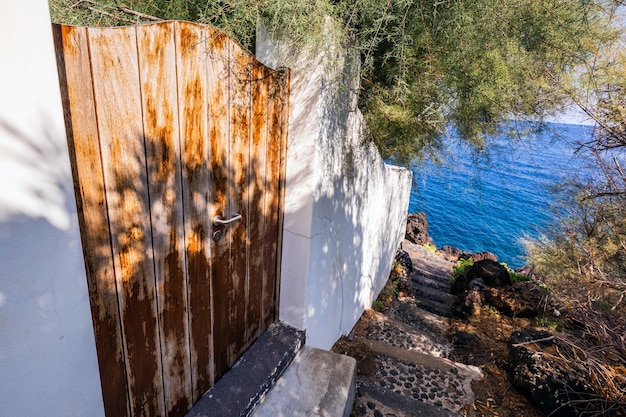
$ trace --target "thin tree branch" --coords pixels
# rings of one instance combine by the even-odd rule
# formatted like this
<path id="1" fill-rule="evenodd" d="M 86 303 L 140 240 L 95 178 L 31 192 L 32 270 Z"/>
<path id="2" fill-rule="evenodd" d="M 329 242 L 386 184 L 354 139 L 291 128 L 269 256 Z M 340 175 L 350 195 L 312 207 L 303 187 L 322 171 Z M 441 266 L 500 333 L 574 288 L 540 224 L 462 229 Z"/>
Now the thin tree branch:
<path id="1" fill-rule="evenodd" d="M 102 15 L 107 16 L 133 24 L 137 23 L 136 21 L 122 17 L 122 16 L 115 15 L 99 9 L 95 8 L 91 6 L 86 6 L 87 9 L 94 12 L 98 13 Z"/>
<path id="2" fill-rule="evenodd" d="M 522 342 L 510 345 L 513 347 L 518 347 L 530 344 L 533 344 L 548 341 L 555 339 L 555 336 L 550 336 L 545 338 L 533 340 L 525 342 Z"/>
<path id="3" fill-rule="evenodd" d="M 76 7 L 84 3 L 88 3 L 101 8 L 117 10 L 117 11 L 146 19 L 154 21 L 162 21 L 163 19 L 143 13 L 125 7 L 119 6 L 112 6 L 98 3 L 92 0 L 80 0 L 68 7 L 72 8 Z M 95 12 L 111 17 L 132 23 L 136 23 L 137 22 L 124 17 L 112 14 L 103 10 L 89 6 L 84 6 L 88 9 Z"/>

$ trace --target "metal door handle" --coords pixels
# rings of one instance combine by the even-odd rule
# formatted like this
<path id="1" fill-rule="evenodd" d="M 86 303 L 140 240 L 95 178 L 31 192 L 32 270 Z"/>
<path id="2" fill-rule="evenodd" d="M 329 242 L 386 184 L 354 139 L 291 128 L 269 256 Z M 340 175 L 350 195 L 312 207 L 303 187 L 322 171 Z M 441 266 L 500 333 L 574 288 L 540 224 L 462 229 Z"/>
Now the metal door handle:
<path id="1" fill-rule="evenodd" d="M 243 217 L 239 214 L 235 212 L 235 215 L 229 219 L 227 220 L 222 219 L 221 216 L 217 215 L 212 219 L 212 223 L 214 226 L 223 225 L 228 225 L 234 222 L 238 221 Z"/>

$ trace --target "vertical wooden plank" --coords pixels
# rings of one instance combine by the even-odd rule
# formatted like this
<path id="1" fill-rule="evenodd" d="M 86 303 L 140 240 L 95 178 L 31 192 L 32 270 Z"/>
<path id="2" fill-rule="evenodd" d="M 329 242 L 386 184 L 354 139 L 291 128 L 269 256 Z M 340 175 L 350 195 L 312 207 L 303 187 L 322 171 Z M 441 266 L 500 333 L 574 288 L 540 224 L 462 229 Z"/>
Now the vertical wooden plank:
<path id="1" fill-rule="evenodd" d="M 248 325 L 247 344 L 249 345 L 256 340 L 265 329 L 265 325 L 262 321 L 262 302 L 263 284 L 269 279 L 265 266 L 269 259 L 265 259 L 264 248 L 268 243 L 265 237 L 267 230 L 266 192 L 267 138 L 267 120 L 269 77 L 269 69 L 255 60 L 252 67 L 251 82 L 252 117 L 251 122 L 249 186 L 248 193 L 250 210 L 249 217 L 249 253 L 248 272 L 249 280 Z"/>
<path id="2" fill-rule="evenodd" d="M 266 238 L 269 243 L 265 247 L 265 258 L 272 261 L 266 265 L 268 279 L 263 283 L 262 302 L 262 317 L 267 328 L 276 318 L 278 310 L 278 301 L 279 291 L 278 286 L 280 279 L 280 255 L 282 248 L 282 227 L 283 217 L 282 213 L 284 202 L 284 186 L 287 122 L 288 118 L 288 97 L 289 93 L 288 80 L 283 73 L 273 71 L 270 75 L 270 89 L 268 107 L 268 134 L 266 174 L 267 181 L 266 196 L 267 224 L 267 233 Z"/>
<path id="3" fill-rule="evenodd" d="M 209 152 L 208 129 L 208 91 L 206 80 L 208 53 L 206 42 L 209 32 L 207 28 L 185 22 L 176 22 L 176 47 L 182 167 L 182 201 L 185 218 L 184 232 L 185 238 L 186 268 L 188 284 L 192 389 L 193 402 L 197 401 L 214 383 L 212 316 L 212 306 L 210 272 L 210 215 L 208 206 L 210 177 L 208 165 Z"/>
<path id="4" fill-rule="evenodd" d="M 250 74 L 252 62 L 251 56 L 233 41 L 229 41 L 230 55 L 230 149 L 231 176 L 230 206 L 231 215 L 238 212 L 243 218 L 231 226 L 231 248 L 230 252 L 231 263 L 230 278 L 231 288 L 229 294 L 230 332 L 229 363 L 230 367 L 247 349 L 247 319 L 246 315 L 248 302 L 248 231 L 250 227 L 248 192 L 249 184 L 250 134 L 251 102 L 250 97 Z"/>
<path id="5" fill-rule="evenodd" d="M 210 129 L 209 133 L 211 149 L 209 159 L 211 190 L 211 196 L 209 212 L 211 219 L 217 215 L 227 218 L 231 215 L 228 198 L 231 176 L 229 153 L 229 127 L 230 113 L 229 100 L 230 96 L 229 83 L 229 50 L 227 46 L 227 39 L 225 35 L 210 29 L 207 40 L 209 51 L 207 58 L 208 64 L 206 81 L 209 91 L 209 111 Z M 230 367 L 228 353 L 230 329 L 229 312 L 230 280 L 229 261 L 230 239 L 230 226 L 218 226 L 213 228 L 213 232 L 223 233 L 221 239 L 211 241 L 211 278 L 214 304 L 213 315 L 214 347 L 215 372 L 216 380 L 220 378 Z"/>
<path id="6" fill-rule="evenodd" d="M 278 318 L 280 295 L 280 291 L 283 238 L 284 216 L 286 181 L 286 171 L 288 140 L 290 100 L 290 84 L 291 74 L 289 68 L 280 68 L 278 74 L 279 82 L 277 92 L 277 97 L 279 101 L 280 116 L 279 121 L 280 128 L 279 132 L 280 136 L 279 145 L 280 153 L 278 193 L 277 236 L 277 248 L 274 259 L 276 266 L 274 278 L 274 291 L 273 312 L 272 321 L 276 321 Z"/>
<path id="7" fill-rule="evenodd" d="M 100 144 L 98 135 L 86 28 L 53 25 L 53 29 L 59 75 L 78 212 L 90 300 L 105 412 L 107 416 L 128 416 L 130 412 L 126 379 L 120 318 L 118 312 L 118 305 L 108 220 L 107 205 L 103 180 L 103 170 L 100 154 Z"/>
<path id="8" fill-rule="evenodd" d="M 279 182 L 280 158 L 280 105 L 277 97 L 279 92 L 277 75 L 274 71 L 269 74 L 270 80 L 268 110 L 268 131 L 266 165 L 266 176 L 265 209 L 267 213 L 266 220 L 267 224 L 266 237 L 267 243 L 264 249 L 264 259 L 272 260 L 265 265 L 267 276 L 263 283 L 262 300 L 262 319 L 266 328 L 274 321 L 274 310 L 276 263 L 274 262 L 278 248 L 277 244 L 279 191 L 278 186 Z"/>
<path id="9" fill-rule="evenodd" d="M 191 378 L 187 313 L 187 290 L 184 263 L 183 211 L 180 171 L 181 167 L 179 136 L 174 31 L 174 22 L 137 26 L 138 52 L 140 75 L 143 121 L 145 139 L 150 205 L 150 214 L 155 270 L 160 339 L 163 371 L 165 403 L 168 417 L 184 416 L 192 405 Z"/>
<path id="10" fill-rule="evenodd" d="M 88 28 L 88 35 L 94 83 L 94 92 L 104 171 L 116 279 L 126 358 L 126 371 L 131 403 L 131 416 L 152 416 L 165 414 L 157 320 L 157 305 L 154 269 L 152 259 L 150 217 L 141 104 L 135 27 L 123 28 Z"/>

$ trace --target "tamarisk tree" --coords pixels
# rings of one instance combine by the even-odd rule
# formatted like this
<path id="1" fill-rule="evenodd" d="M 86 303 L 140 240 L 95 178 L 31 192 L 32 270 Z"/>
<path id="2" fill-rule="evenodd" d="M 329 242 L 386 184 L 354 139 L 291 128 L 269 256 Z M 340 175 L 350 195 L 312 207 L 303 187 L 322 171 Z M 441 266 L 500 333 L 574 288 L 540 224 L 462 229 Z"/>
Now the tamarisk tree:
<path id="1" fill-rule="evenodd" d="M 272 31 L 288 35 L 292 42 L 324 46 L 323 37 L 329 26 L 324 24 L 329 16 L 334 18 L 336 33 L 341 34 L 346 44 L 358 49 L 361 59 L 361 83 L 360 106 L 368 121 L 373 138 L 384 156 L 405 162 L 419 156 L 436 154 L 447 126 L 455 127 L 459 135 L 482 149 L 485 145 L 485 134 L 497 131 L 503 120 L 514 118 L 538 119 L 563 109 L 568 97 L 567 89 L 576 87 L 576 72 L 602 45 L 616 36 L 610 21 L 619 2 L 608 0 L 245 0 L 50 0 L 53 20 L 62 23 L 90 25 L 117 25 L 164 19 L 183 19 L 214 25 L 238 40 L 246 48 L 253 52 L 256 27 L 260 22 Z"/>

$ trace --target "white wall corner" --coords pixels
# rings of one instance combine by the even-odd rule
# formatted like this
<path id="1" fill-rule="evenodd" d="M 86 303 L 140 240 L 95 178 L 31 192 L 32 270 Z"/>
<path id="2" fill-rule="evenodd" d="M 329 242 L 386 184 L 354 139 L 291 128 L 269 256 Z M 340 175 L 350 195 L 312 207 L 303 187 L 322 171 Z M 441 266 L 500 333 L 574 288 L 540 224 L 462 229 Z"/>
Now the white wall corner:
<path id="1" fill-rule="evenodd" d="M 306 322 L 305 290 L 307 286 L 311 241 L 317 237 L 312 230 L 313 195 L 318 181 L 316 142 L 320 117 L 319 112 L 320 104 L 319 97 L 321 72 L 310 73 L 303 68 L 297 66 L 291 70 L 290 110 L 288 128 L 288 140 L 286 172 L 286 183 L 280 294 L 279 319 L 299 329 L 305 329 Z M 274 38 L 262 27 L 257 28 L 256 57 L 262 63 L 272 68 L 277 68 L 298 62 L 303 64 L 306 59 L 296 60 L 295 56 L 306 55 L 306 52 L 296 50 L 286 42 Z"/>
<path id="2" fill-rule="evenodd" d="M 280 318 L 307 331 L 307 344 L 328 350 L 341 335 L 349 332 L 365 309 L 369 307 L 387 280 L 396 250 L 404 235 L 411 184 L 410 172 L 401 168 L 387 166 L 371 141 L 366 140 L 367 127 L 357 107 L 359 72 L 358 56 L 335 45 L 323 51 L 298 51 L 285 41 L 273 39 L 261 29 L 257 34 L 257 58 L 271 67 L 290 66 L 292 74 L 290 104 L 289 145 L 287 156 L 287 178 Z"/>

